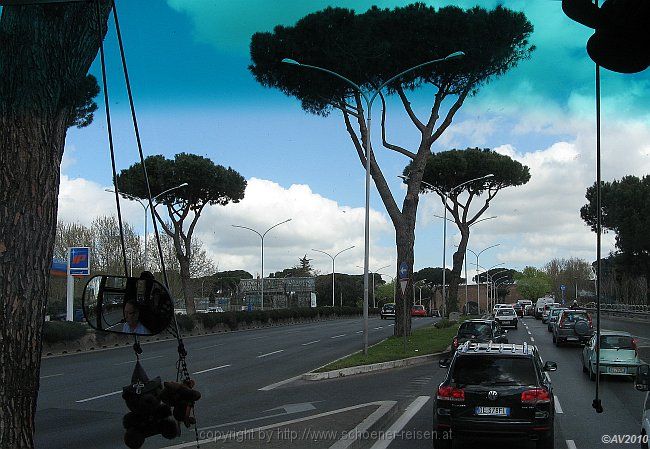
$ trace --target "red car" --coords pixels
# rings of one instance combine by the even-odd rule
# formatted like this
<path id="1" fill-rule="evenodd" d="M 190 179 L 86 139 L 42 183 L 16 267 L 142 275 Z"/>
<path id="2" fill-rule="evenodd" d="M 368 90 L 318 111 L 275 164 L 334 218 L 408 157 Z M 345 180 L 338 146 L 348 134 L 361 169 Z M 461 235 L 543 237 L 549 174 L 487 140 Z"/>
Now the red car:
<path id="1" fill-rule="evenodd" d="M 411 316 L 414 317 L 426 317 L 427 313 L 425 307 L 421 305 L 413 305 L 411 309 Z"/>

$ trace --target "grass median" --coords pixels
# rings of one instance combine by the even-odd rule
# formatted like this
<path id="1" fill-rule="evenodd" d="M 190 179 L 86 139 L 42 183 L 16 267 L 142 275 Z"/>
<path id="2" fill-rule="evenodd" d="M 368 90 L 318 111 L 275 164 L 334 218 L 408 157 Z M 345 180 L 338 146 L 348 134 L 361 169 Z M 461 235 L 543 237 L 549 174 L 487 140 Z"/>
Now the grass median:
<path id="1" fill-rule="evenodd" d="M 314 371 L 317 372 L 324 372 L 344 368 L 384 362 L 437 353 L 446 350 L 457 331 L 459 324 L 467 318 L 462 317 L 458 323 L 451 323 L 446 327 L 438 328 L 433 325 L 415 330 L 407 339 L 406 351 L 404 350 L 403 337 L 391 337 L 379 343 L 368 348 L 368 355 L 364 356 L 362 350 L 347 357 L 329 364 Z"/>

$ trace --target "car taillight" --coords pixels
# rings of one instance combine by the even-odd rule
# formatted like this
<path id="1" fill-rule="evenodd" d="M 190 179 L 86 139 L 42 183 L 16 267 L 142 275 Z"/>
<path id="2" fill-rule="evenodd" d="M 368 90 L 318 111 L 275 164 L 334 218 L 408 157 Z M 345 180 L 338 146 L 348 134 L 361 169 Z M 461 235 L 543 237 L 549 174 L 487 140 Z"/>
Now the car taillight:
<path id="1" fill-rule="evenodd" d="M 454 349 L 457 349 L 459 345 L 458 337 L 457 336 L 453 338 L 453 345 Z"/>
<path id="2" fill-rule="evenodd" d="M 544 389 L 531 389 L 525 391 L 521 393 L 521 402 L 524 404 L 531 404 L 548 403 L 552 400 L 548 391 Z"/>
<path id="3" fill-rule="evenodd" d="M 561 319 L 560 319 L 558 323 L 558 327 L 562 328 L 564 324 L 565 318 L 563 315 Z"/>
<path id="4" fill-rule="evenodd" d="M 457 402 L 462 402 L 465 398 L 464 390 L 450 386 L 444 386 L 438 388 L 437 399 L 441 400 L 445 400 Z"/>
<path id="5" fill-rule="evenodd" d="M 590 328 L 594 327 L 593 326 L 592 318 L 591 315 L 588 314 L 587 316 Z"/>

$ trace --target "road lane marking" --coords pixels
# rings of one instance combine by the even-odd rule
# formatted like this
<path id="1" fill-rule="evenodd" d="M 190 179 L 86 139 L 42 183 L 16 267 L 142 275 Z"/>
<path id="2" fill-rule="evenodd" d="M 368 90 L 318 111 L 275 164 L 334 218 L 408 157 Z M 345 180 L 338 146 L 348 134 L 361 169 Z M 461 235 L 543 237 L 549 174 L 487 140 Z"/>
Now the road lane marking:
<path id="1" fill-rule="evenodd" d="M 58 373 L 60 374 L 56 374 L 41 376 L 40 379 L 44 379 L 54 377 L 61 376 L 64 374 L 62 373 Z"/>
<path id="2" fill-rule="evenodd" d="M 197 350 L 201 350 L 208 349 L 220 346 L 222 346 L 226 343 L 221 343 L 213 345 L 212 345 L 199 348 L 195 349 Z"/>
<path id="3" fill-rule="evenodd" d="M 531 336 L 530 338 L 531 342 L 534 342 L 536 340 Z"/>
<path id="4" fill-rule="evenodd" d="M 93 400 L 110 396 L 122 393 L 122 390 L 121 390 L 93 397 L 75 401 L 76 403 L 80 403 L 87 402 Z"/>
<path id="5" fill-rule="evenodd" d="M 203 373 L 220 369 L 232 366 L 229 363 L 228 365 L 224 365 L 212 368 L 199 371 L 192 373 L 194 375 Z"/>
<path id="6" fill-rule="evenodd" d="M 354 333 L 359 334 L 363 332 L 363 330 L 361 330 Z"/>
<path id="7" fill-rule="evenodd" d="M 269 391 L 274 389 L 278 387 L 294 381 L 302 378 L 303 374 L 296 376 L 295 376 L 291 378 L 280 381 L 269 385 L 258 389 L 258 391 Z"/>
<path id="8" fill-rule="evenodd" d="M 163 357 L 163 355 L 158 355 L 160 356 L 155 356 L 142 358 L 138 359 L 141 361 L 154 359 Z M 125 364 L 135 363 L 138 360 L 128 360 L 130 361 L 115 363 L 114 366 Z"/>
<path id="9" fill-rule="evenodd" d="M 269 353 L 257 356 L 257 358 L 261 358 L 269 356 L 275 354 L 280 353 L 285 351 L 283 350 L 278 350 Z"/>
<path id="10" fill-rule="evenodd" d="M 566 440 L 567 448 L 570 449 L 577 449 L 576 445 L 574 441 L 575 440 Z"/>
<path id="11" fill-rule="evenodd" d="M 526 332 L 530 335 L 531 335 L 533 334 L 529 331 Z"/>
<path id="12" fill-rule="evenodd" d="M 391 324 L 387 326 L 392 327 L 396 324 Z"/>
<path id="13" fill-rule="evenodd" d="M 558 397 L 555 395 L 554 394 L 555 404 L 555 412 L 559 414 L 563 414 L 563 410 L 560 404 Z"/>
<path id="14" fill-rule="evenodd" d="M 374 330 L 384 329 L 383 328 L 383 326 L 378 327 L 374 328 Z"/>
<path id="15" fill-rule="evenodd" d="M 409 405 L 405 411 L 391 426 L 386 432 L 386 438 L 378 441 L 373 445 L 371 449 L 387 449 L 396 436 L 410 421 L 429 400 L 431 396 L 419 396 Z"/>
<path id="16" fill-rule="evenodd" d="M 331 339 L 342 337 L 347 335 L 345 334 L 340 334 L 342 335 L 338 335 L 330 337 L 331 338 L 333 338 Z"/>
<path id="17" fill-rule="evenodd" d="M 310 345 L 321 341 L 319 340 L 314 340 L 316 341 L 312 341 L 307 343 L 300 344 L 303 346 L 305 346 Z"/>

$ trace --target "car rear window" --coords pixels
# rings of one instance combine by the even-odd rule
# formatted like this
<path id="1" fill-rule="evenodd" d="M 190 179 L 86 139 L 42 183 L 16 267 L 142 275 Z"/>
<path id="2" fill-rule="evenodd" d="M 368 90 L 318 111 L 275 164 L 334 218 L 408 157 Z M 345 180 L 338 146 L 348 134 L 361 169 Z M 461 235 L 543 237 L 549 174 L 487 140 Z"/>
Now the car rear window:
<path id="1" fill-rule="evenodd" d="M 537 385 L 537 379 L 532 358 L 487 356 L 479 355 L 459 356 L 453 366 L 453 371 L 451 381 L 455 386 L 480 385 Z"/>
<path id="2" fill-rule="evenodd" d="M 632 341 L 632 337 L 628 336 L 621 336 L 607 335 L 605 336 L 601 336 L 601 349 L 635 349 Z"/>
<path id="3" fill-rule="evenodd" d="M 463 323 L 459 329 L 458 334 L 460 336 L 468 336 L 472 335 L 479 336 L 489 336 L 491 333 L 491 326 L 485 323 L 467 322 Z"/>
<path id="4" fill-rule="evenodd" d="M 497 312 L 498 315 L 514 315 L 514 311 L 513 309 L 501 308 L 503 309 L 499 309 Z"/>
<path id="5" fill-rule="evenodd" d="M 385 305 L 383 306 L 384 310 L 390 310 L 394 309 L 395 306 L 391 304 L 392 305 Z"/>
<path id="6" fill-rule="evenodd" d="M 565 311 L 564 315 L 564 319 L 567 321 L 571 322 L 579 320 L 579 319 L 586 320 L 588 319 L 588 315 L 586 312 L 566 311 Z"/>
<path id="7" fill-rule="evenodd" d="M 564 309 L 552 309 L 554 310 L 550 310 L 552 311 L 550 312 L 552 316 L 556 316 L 560 314 L 563 310 Z"/>
<path id="8" fill-rule="evenodd" d="M 424 310 L 424 306 L 420 305 L 416 305 L 412 307 L 414 308 L 412 309 L 420 310 Z"/>

